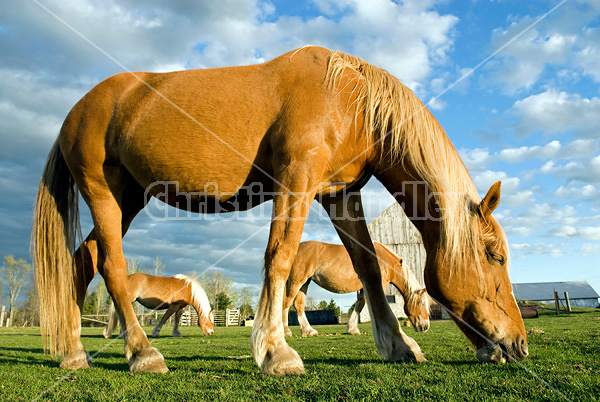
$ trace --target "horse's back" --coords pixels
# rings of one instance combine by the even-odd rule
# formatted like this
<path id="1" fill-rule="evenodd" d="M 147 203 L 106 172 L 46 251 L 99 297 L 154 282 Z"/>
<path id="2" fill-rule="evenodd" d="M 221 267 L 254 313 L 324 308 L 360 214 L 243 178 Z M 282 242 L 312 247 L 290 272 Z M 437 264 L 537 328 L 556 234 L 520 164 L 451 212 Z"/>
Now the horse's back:
<path id="1" fill-rule="evenodd" d="M 87 171 L 101 171 L 100 167 L 108 164 L 123 165 L 144 188 L 157 181 L 179 181 L 180 191 L 197 191 L 204 188 L 207 183 L 218 183 L 220 192 L 234 193 L 246 182 L 265 181 L 264 173 L 273 175 L 272 159 L 274 148 L 289 149 L 280 145 L 290 138 L 289 132 L 300 125 L 326 118 L 327 89 L 324 85 L 328 50 L 316 46 L 285 54 L 265 63 L 257 65 L 160 73 L 122 73 L 108 78 L 99 84 L 81 99 L 68 116 L 61 131 L 61 149 L 71 167 L 81 166 Z M 314 136 L 302 138 L 304 148 L 322 145 L 322 137 Z"/>

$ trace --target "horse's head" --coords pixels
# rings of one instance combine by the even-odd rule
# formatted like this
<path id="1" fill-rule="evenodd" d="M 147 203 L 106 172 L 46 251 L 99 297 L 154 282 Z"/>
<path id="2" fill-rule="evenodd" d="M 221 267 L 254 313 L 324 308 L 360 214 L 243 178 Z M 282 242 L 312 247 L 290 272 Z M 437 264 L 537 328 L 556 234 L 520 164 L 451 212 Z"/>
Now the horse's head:
<path id="1" fill-rule="evenodd" d="M 404 310 L 416 332 L 425 332 L 430 328 L 429 313 L 429 299 L 426 290 L 423 288 L 412 292 L 406 298 L 405 296 Z"/>
<path id="2" fill-rule="evenodd" d="M 214 323 L 213 310 L 210 310 L 209 314 L 207 315 L 202 315 L 204 314 L 199 315 L 199 318 L 198 323 L 202 330 L 203 330 L 204 334 L 208 336 L 213 335 L 214 331 Z"/>
<path id="3" fill-rule="evenodd" d="M 470 209 L 473 239 L 465 242 L 458 258 L 440 247 L 437 253 L 428 253 L 425 277 L 428 292 L 436 300 L 451 311 L 451 315 L 459 327 L 477 348 L 476 356 L 480 361 L 505 363 L 507 355 L 518 360 L 524 359 L 528 354 L 528 349 L 525 328 L 512 289 L 508 273 L 508 244 L 502 228 L 491 214 L 498 204 L 500 197 L 500 181 L 493 185 L 480 203 L 472 205 Z"/>

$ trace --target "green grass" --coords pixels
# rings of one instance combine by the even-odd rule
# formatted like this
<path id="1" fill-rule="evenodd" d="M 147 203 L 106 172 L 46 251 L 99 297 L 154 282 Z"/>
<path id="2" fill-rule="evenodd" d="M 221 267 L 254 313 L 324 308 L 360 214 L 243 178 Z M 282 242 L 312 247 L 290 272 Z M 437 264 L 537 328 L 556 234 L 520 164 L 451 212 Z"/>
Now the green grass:
<path id="1" fill-rule="evenodd" d="M 600 312 L 588 310 L 560 316 L 545 314 L 539 318 L 525 321 L 529 334 L 530 357 L 521 364 L 511 363 L 503 366 L 477 363 L 470 344 L 454 323 L 445 321 L 432 322 L 430 332 L 423 334 L 407 329 L 407 333 L 419 343 L 429 361 L 422 364 L 397 364 L 384 362 L 376 352 L 369 324 L 361 324 L 361 330 L 367 334 L 355 336 L 346 335 L 344 326 L 316 326 L 321 335 L 315 338 L 300 338 L 298 327 L 292 327 L 295 336 L 288 341 L 304 359 L 306 374 L 294 377 L 276 378 L 262 375 L 250 356 L 250 328 L 217 328 L 214 337 L 204 337 L 198 328 L 182 327 L 183 338 L 162 337 L 151 341 L 164 355 L 171 372 L 163 375 L 150 373 L 130 374 L 123 353 L 123 340 L 104 340 L 100 328 L 83 328 L 83 343 L 91 354 L 98 353 L 94 360 L 95 368 L 72 372 L 58 368 L 58 363 L 42 353 L 39 333 L 36 328 L 0 328 L 0 400 L 31 400 L 42 394 L 41 400 L 216 400 L 275 401 L 352 400 L 562 400 L 552 388 L 573 400 L 597 400 L 600 396 Z M 171 328 L 163 328 L 163 335 L 169 335 Z"/>

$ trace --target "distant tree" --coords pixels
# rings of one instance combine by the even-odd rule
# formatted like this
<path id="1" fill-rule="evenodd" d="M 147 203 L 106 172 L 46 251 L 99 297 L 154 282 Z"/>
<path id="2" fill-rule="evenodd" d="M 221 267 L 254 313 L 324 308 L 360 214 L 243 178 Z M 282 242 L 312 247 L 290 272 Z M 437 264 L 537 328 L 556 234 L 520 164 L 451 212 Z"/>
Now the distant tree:
<path id="1" fill-rule="evenodd" d="M 14 313 L 16 302 L 25 280 L 29 275 L 32 270 L 32 266 L 23 259 L 17 259 L 12 255 L 9 254 L 4 257 L 4 261 L 1 270 L 8 283 L 9 289 L 10 323 L 13 324 Z"/>
<path id="2" fill-rule="evenodd" d="M 162 261 L 161 257 L 156 256 L 153 260 L 153 275 L 157 276 L 161 276 L 165 274 L 165 270 L 166 266 Z"/>
<path id="3" fill-rule="evenodd" d="M 216 310 L 224 310 L 228 309 L 233 305 L 232 301 L 227 293 L 221 292 L 221 293 L 217 294 L 215 304 L 216 307 L 212 307 Z"/>
<path id="4" fill-rule="evenodd" d="M 317 310 L 327 310 L 328 307 L 328 303 L 326 301 L 322 300 L 317 305 Z"/>
<path id="5" fill-rule="evenodd" d="M 328 305 L 327 304 L 326 310 L 332 310 L 336 316 L 340 316 L 341 315 L 341 311 L 340 307 L 336 304 L 333 298 L 331 298 L 331 299 Z"/>
<path id="6" fill-rule="evenodd" d="M 37 292 L 37 287 L 32 283 L 27 290 L 23 304 L 19 310 L 21 318 L 23 325 L 36 326 L 40 325 L 40 307 L 38 303 Z"/>
<path id="7" fill-rule="evenodd" d="M 244 287 L 240 294 L 240 308 L 239 306 L 240 311 L 241 319 L 245 319 L 250 316 L 254 316 L 254 297 L 247 287 Z"/>
<path id="8" fill-rule="evenodd" d="M 201 286 L 204 288 L 213 309 L 217 310 L 221 310 L 226 308 L 219 302 L 218 297 L 219 294 L 223 294 L 227 295 L 231 305 L 237 305 L 238 297 L 233 285 L 234 283 L 233 278 L 224 276 L 221 272 L 214 272 L 208 273 L 204 272 L 201 276 L 200 281 Z"/>
<path id="9" fill-rule="evenodd" d="M 106 306 L 109 296 L 104 280 L 101 280 L 96 286 L 94 291 L 95 297 L 95 315 L 101 314 L 104 310 Z"/>
<path id="10" fill-rule="evenodd" d="M 305 309 L 308 310 L 316 310 L 317 308 L 316 302 L 315 302 L 314 298 L 309 296 L 309 297 L 306 298 L 305 305 Z"/>
<path id="11" fill-rule="evenodd" d="M 22 307 L 22 318 L 23 324 L 31 326 L 39 326 L 39 307 L 37 295 L 37 288 L 35 284 L 31 284 L 28 289 L 25 301 Z"/>
<path id="12" fill-rule="evenodd" d="M 128 260 L 127 261 L 127 274 L 129 275 L 140 272 L 142 273 L 144 272 L 144 268 L 138 263 L 137 258 L 133 257 Z"/>

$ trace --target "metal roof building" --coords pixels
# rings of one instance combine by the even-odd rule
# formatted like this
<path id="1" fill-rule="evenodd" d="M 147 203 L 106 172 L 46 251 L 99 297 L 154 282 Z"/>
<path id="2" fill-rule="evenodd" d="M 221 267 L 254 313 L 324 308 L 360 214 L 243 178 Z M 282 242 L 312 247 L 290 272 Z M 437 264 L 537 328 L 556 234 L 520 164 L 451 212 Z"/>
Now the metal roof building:
<path id="1" fill-rule="evenodd" d="M 554 291 L 556 291 L 561 299 L 564 299 L 564 292 L 568 292 L 571 305 L 579 307 L 589 307 L 593 308 L 598 306 L 598 298 L 600 297 L 596 291 L 591 287 L 587 281 L 569 281 L 565 282 L 551 282 L 529 283 L 513 283 L 512 285 L 516 300 L 523 300 L 539 302 L 547 304 L 554 304 Z"/>

